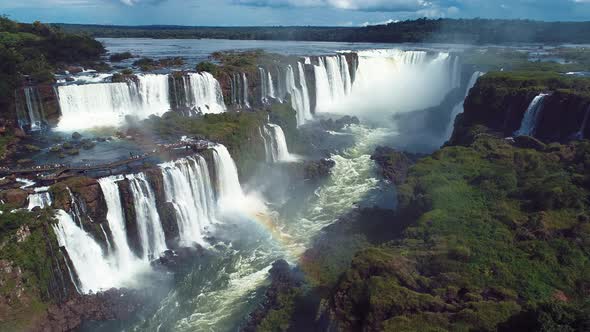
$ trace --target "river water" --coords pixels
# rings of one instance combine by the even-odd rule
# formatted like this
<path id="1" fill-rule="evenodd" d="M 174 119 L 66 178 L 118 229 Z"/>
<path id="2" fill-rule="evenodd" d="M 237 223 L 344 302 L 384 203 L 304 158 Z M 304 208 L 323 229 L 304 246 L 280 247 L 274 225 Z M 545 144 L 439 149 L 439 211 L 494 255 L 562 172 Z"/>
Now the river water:
<path id="1" fill-rule="evenodd" d="M 235 331 L 260 302 L 268 281 L 268 272 L 274 260 L 283 259 L 295 265 L 301 255 L 324 228 L 357 207 L 378 205 L 392 207 L 395 203 L 395 195 L 380 176 L 370 155 L 378 145 L 403 145 L 406 149 L 421 143 L 402 140 L 398 135 L 391 115 L 396 112 L 410 111 L 419 107 L 436 105 L 449 90 L 441 82 L 447 82 L 446 72 L 441 71 L 445 57 L 427 66 L 409 61 L 401 50 L 432 49 L 429 45 L 401 45 L 259 41 L 123 39 L 100 39 L 111 53 L 129 51 L 136 55 L 157 58 L 179 56 L 186 59 L 188 68 L 205 59 L 214 51 L 263 49 L 270 52 L 305 56 L 331 54 L 345 50 L 365 50 L 384 49 L 389 51 L 373 53 L 368 51 L 366 59 L 360 62 L 367 70 L 361 77 L 364 86 L 356 92 L 354 88 L 345 105 L 336 105 L 319 116 L 353 114 L 361 117 L 363 124 L 346 127 L 342 132 L 331 133 L 331 139 L 316 144 L 330 148 L 335 165 L 329 178 L 318 184 L 301 184 L 296 191 L 282 180 L 283 174 L 274 166 L 277 176 L 276 181 L 268 179 L 270 172 L 242 184 L 245 199 L 254 201 L 265 207 L 255 211 L 238 210 L 220 214 L 212 233 L 213 240 L 205 256 L 189 267 L 187 272 L 169 291 L 157 305 L 157 312 L 148 314 L 132 326 L 125 326 L 126 330 L 143 331 Z M 368 87 L 379 68 L 386 78 L 375 78 L 379 91 Z M 438 45 L 432 50 L 448 52 L 464 47 Z M 333 141 L 343 140 L 348 143 L 335 150 Z M 112 326 L 103 325 L 92 329 L 112 330 Z M 371 94 L 379 100 L 372 103 Z M 122 66 L 131 64 L 123 61 Z"/>

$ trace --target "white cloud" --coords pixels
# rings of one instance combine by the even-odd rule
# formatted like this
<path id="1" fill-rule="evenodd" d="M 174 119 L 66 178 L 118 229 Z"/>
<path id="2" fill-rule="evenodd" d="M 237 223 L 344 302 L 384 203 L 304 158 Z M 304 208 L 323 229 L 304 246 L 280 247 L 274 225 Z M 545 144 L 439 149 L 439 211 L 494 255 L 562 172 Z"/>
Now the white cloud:
<path id="1" fill-rule="evenodd" d="M 326 7 L 345 10 L 366 11 L 395 12 L 408 11 L 415 11 L 432 6 L 430 2 L 425 0 L 234 0 L 234 3 L 251 6 L 280 7 Z"/>

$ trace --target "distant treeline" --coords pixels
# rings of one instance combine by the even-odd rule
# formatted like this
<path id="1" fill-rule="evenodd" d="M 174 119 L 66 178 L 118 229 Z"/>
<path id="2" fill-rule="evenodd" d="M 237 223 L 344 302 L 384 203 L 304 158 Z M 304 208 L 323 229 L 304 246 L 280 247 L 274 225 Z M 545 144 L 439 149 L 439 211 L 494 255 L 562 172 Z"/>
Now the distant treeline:
<path id="1" fill-rule="evenodd" d="M 336 41 L 341 42 L 372 42 L 393 43 L 416 42 L 492 44 L 505 43 L 590 43 L 590 22 L 545 22 L 524 20 L 464 19 L 423 19 L 411 20 L 382 25 L 362 27 L 198 27 L 176 26 L 118 26 L 55 24 L 68 32 L 83 32 L 95 37 L 125 37 L 166 39 L 175 38 L 183 39 L 200 38 L 254 40 Z"/>

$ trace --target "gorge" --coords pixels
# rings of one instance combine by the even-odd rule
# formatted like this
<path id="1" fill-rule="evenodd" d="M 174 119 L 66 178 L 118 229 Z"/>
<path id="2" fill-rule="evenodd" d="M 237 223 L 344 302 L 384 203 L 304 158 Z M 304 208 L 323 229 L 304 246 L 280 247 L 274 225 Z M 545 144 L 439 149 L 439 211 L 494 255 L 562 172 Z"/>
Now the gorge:
<path id="1" fill-rule="evenodd" d="M 587 78 L 522 69 L 507 61 L 517 69 L 502 71 L 479 57 L 489 49 L 440 45 L 392 45 L 380 49 L 370 45 L 306 45 L 302 50 L 273 53 L 257 50 L 214 52 L 207 61 L 182 68 L 160 68 L 148 71 L 133 66 L 97 73 L 94 80 L 83 80 L 69 70 L 58 83 L 25 84 L 16 88 L 10 133 L 19 134 L 0 169 L 0 225 L 5 230 L 0 279 L 6 301 L 0 301 L 0 308 L 15 316 L 21 302 L 29 319 L 0 320 L 0 329 L 27 330 L 143 331 L 316 330 L 509 330 L 548 314 L 560 326 L 586 327 L 584 300 L 588 289 L 588 175 L 590 84 Z M 569 313 L 567 323 L 546 308 L 550 303 Z"/>

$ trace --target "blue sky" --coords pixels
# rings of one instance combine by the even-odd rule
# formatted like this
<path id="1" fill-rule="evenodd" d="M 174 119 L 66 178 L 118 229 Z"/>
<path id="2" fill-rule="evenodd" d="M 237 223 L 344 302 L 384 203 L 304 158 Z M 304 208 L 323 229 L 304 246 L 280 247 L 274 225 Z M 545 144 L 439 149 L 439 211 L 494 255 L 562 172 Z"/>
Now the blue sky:
<path id="1" fill-rule="evenodd" d="M 0 13 L 8 15 L 12 18 L 24 22 L 39 20 L 46 22 L 110 24 L 126 25 L 159 24 L 224 26 L 311 25 L 356 26 L 422 17 L 436 17 L 469 18 L 474 17 L 497 18 L 522 18 L 553 21 L 562 20 L 575 21 L 590 20 L 590 0 L 0 0 Z"/>

